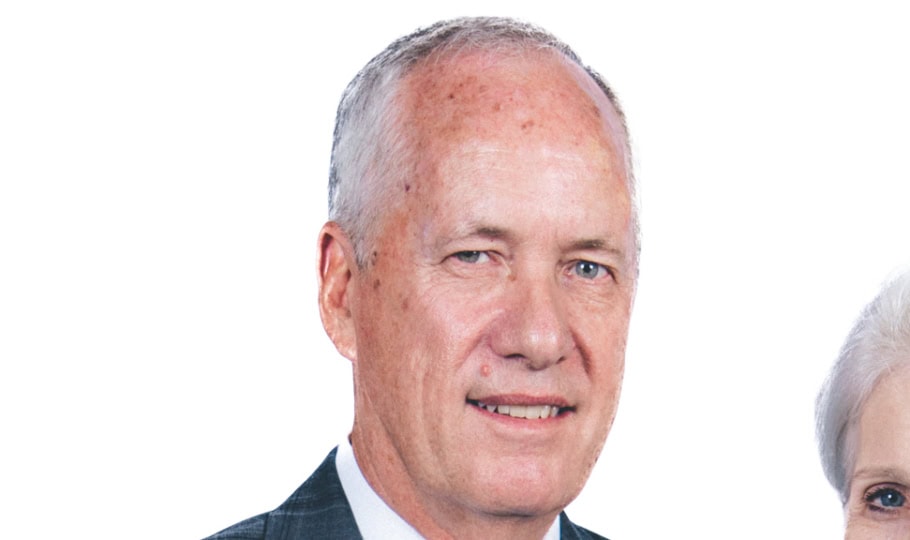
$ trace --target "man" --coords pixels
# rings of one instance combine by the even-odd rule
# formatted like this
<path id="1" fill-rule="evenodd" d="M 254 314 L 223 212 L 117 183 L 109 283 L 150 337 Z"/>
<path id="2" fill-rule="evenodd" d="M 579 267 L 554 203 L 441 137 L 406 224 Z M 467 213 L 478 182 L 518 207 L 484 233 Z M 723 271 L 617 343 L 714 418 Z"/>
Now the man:
<path id="1" fill-rule="evenodd" d="M 355 418 L 350 438 L 332 453 L 308 481 L 278 509 L 241 523 L 211 538 L 600 538 L 570 522 L 562 511 L 580 492 L 599 454 L 614 417 L 622 379 L 627 328 L 636 285 L 638 243 L 628 139 L 619 105 L 608 87 L 564 45 L 542 30 L 506 19 L 461 19 L 437 24 L 399 40 L 373 59 L 348 87 L 338 111 L 330 184 L 330 219 L 319 236 L 320 310 L 325 329 L 340 352 L 353 363 Z"/>

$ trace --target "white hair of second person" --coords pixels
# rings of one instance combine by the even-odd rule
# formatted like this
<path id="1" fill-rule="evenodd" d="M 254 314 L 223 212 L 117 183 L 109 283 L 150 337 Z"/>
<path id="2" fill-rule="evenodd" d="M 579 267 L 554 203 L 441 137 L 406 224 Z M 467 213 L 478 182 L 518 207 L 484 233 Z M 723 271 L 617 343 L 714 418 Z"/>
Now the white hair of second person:
<path id="1" fill-rule="evenodd" d="M 850 489 L 849 476 L 855 463 L 856 427 L 866 400 L 882 377 L 910 362 L 910 271 L 905 271 L 896 278 L 887 283 L 876 298 L 865 308 L 843 345 L 837 360 L 817 399 L 816 408 L 817 435 L 822 463 L 827 478 L 840 495 L 842 503 L 846 503 Z"/>
<path id="2" fill-rule="evenodd" d="M 637 200 L 635 190 L 629 138 L 622 110 L 615 95 L 599 74 L 583 64 L 574 51 L 545 30 L 529 24 L 506 18 L 477 17 L 448 20 L 419 30 L 394 42 L 367 64 L 349 84 L 343 94 L 337 111 L 329 176 L 329 219 L 336 221 L 350 237 L 355 249 L 358 264 L 363 265 L 369 251 L 371 229 L 381 211 L 393 204 L 389 180 L 405 175 L 412 156 L 413 145 L 409 143 L 395 106 L 399 83 L 415 64 L 435 54 L 480 49 L 492 51 L 555 50 L 583 68 L 601 88 L 615 109 L 622 123 L 623 143 L 629 187 L 633 203 L 633 225 L 638 239 Z"/>

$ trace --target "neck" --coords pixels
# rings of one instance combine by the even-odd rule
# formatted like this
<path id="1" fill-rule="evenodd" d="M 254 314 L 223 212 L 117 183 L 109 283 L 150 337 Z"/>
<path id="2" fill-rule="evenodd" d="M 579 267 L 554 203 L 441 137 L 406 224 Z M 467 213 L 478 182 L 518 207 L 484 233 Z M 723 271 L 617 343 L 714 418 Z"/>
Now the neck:
<path id="1" fill-rule="evenodd" d="M 450 498 L 441 497 L 427 490 L 423 490 L 413 482 L 398 454 L 380 437 L 374 437 L 359 428 L 356 422 L 350 438 L 357 463 L 365 479 L 380 498 L 423 536 L 430 539 L 493 538 L 543 538 L 559 514 L 559 509 L 540 515 L 523 515 L 505 512 L 497 513 L 470 507 Z"/>

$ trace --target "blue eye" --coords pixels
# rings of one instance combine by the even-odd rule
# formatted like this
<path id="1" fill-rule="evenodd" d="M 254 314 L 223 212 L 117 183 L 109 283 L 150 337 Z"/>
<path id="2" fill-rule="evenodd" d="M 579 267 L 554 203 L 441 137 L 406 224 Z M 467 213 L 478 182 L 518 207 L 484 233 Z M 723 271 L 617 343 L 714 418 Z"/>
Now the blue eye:
<path id="1" fill-rule="evenodd" d="M 880 510 L 885 510 L 903 507 L 906 502 L 906 498 L 901 492 L 896 489 L 888 487 L 881 487 L 866 495 L 865 501 L 870 504 L 873 509 Z"/>
<path id="2" fill-rule="evenodd" d="M 608 273 L 608 270 L 602 265 L 589 261 L 582 260 L 575 263 L 574 270 L 576 275 L 585 279 L 595 279 Z"/>
<path id="3" fill-rule="evenodd" d="M 485 252 L 481 251 L 462 251 L 454 254 L 454 256 L 460 261 L 465 263 L 474 264 L 484 262 L 489 259 L 489 255 Z"/>

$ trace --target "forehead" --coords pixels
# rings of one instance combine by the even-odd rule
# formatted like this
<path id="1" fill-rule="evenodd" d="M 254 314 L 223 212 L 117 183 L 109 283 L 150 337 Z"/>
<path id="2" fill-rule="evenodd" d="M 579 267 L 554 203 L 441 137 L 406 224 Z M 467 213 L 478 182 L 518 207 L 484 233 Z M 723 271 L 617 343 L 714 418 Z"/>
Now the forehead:
<path id="1" fill-rule="evenodd" d="M 874 388 L 863 408 L 860 420 L 860 442 L 857 458 L 857 466 L 870 465 L 901 466 L 910 472 L 910 367 L 905 367 L 884 376 Z"/>
<path id="2" fill-rule="evenodd" d="M 471 227 L 471 223 L 511 230 L 516 238 L 533 238 L 546 231 L 562 241 L 571 235 L 603 239 L 619 245 L 624 253 L 633 254 L 631 189 L 619 118 L 606 96 L 582 68 L 553 51 L 503 52 L 462 52 L 450 58 L 431 58 L 404 77 L 397 100 L 405 151 L 403 177 L 388 186 L 400 195 L 400 223 L 408 223 L 425 238 Z M 398 241 L 397 233 L 389 236 L 390 241 Z"/>
<path id="3" fill-rule="evenodd" d="M 511 49 L 498 51 L 468 50 L 433 55 L 419 63 L 403 78 L 396 101 L 404 131 L 417 151 L 426 152 L 464 139 L 505 138 L 525 145 L 557 132 L 569 142 L 600 147 L 621 166 L 626 177 L 627 152 L 623 125 L 619 115 L 595 81 L 579 66 L 558 52 L 550 49 Z"/>

